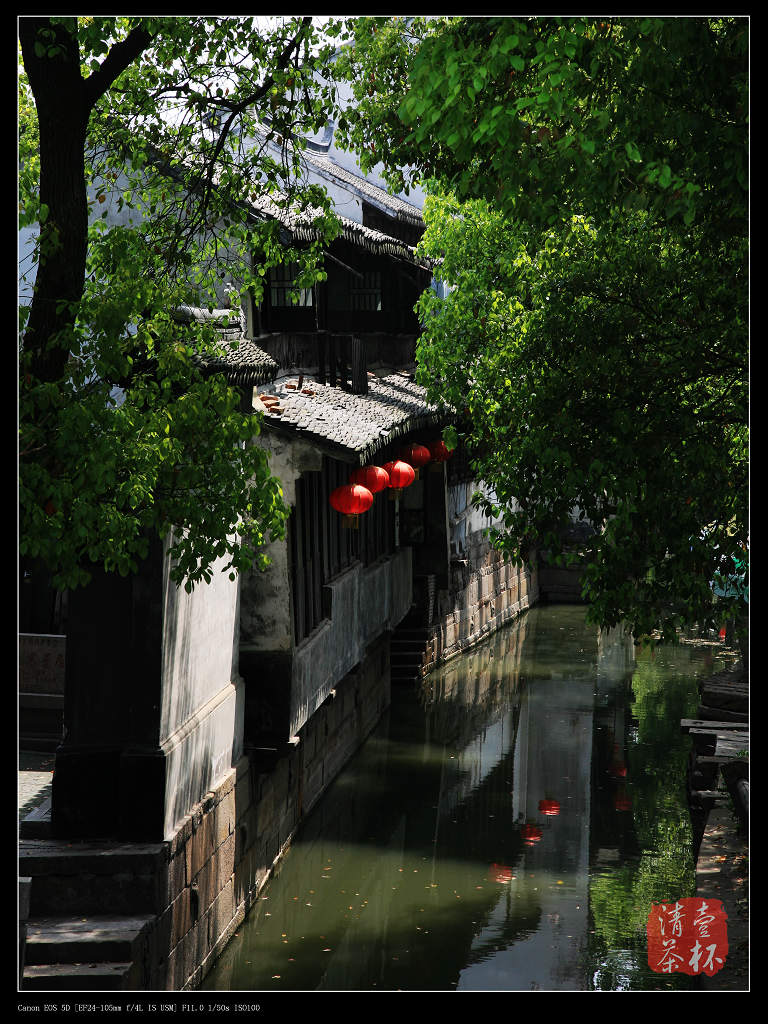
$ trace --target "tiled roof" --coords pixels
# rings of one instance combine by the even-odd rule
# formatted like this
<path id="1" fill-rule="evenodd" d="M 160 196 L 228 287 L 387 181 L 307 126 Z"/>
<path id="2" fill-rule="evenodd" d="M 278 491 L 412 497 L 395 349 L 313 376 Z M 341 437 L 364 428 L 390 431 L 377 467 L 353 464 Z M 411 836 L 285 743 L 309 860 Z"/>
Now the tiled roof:
<path id="1" fill-rule="evenodd" d="M 229 309 L 215 309 L 211 311 L 206 308 L 183 306 L 174 310 L 174 319 L 181 323 L 212 321 L 222 343 L 216 355 L 208 353 L 196 357 L 196 361 L 210 372 L 222 372 L 230 384 L 236 386 L 255 386 L 267 383 L 275 378 L 279 369 L 277 362 L 266 352 L 245 336 L 240 311 Z"/>
<path id="2" fill-rule="evenodd" d="M 426 269 L 432 269 L 429 260 L 415 256 L 414 247 L 377 230 L 336 214 L 341 224 L 341 237 L 352 244 L 377 254 L 393 256 Z M 287 210 L 265 195 L 249 203 L 252 212 L 258 216 L 265 216 L 278 220 L 296 241 L 312 241 L 318 236 L 312 222 L 321 211 L 311 208 L 302 213 L 294 210 Z"/>
<path id="3" fill-rule="evenodd" d="M 314 443 L 327 452 L 341 459 L 363 465 L 378 451 L 412 430 L 431 427 L 437 428 L 448 422 L 448 415 L 427 403 L 424 389 L 405 374 L 395 373 L 383 378 L 369 377 L 367 394 L 355 394 L 305 378 L 300 391 L 296 381 L 281 381 L 260 397 L 266 408 L 264 423 L 280 431 L 288 431 Z M 269 395 L 277 397 L 278 402 L 271 401 Z"/>
<path id="4" fill-rule="evenodd" d="M 371 201 L 382 207 L 394 217 L 418 227 L 424 226 L 421 210 L 407 201 L 388 192 L 380 186 L 346 168 L 342 167 L 327 156 L 304 151 L 301 156 L 311 165 L 326 175 L 332 177 L 357 191 Z"/>

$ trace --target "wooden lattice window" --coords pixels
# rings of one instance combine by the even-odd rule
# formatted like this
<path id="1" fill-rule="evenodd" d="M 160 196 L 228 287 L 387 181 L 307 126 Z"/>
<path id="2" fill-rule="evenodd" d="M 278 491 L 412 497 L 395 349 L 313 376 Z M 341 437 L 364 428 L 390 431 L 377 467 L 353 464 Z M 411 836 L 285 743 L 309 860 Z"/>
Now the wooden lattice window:
<path id="1" fill-rule="evenodd" d="M 296 291 L 295 281 L 299 271 L 299 265 L 293 261 L 288 263 L 280 264 L 270 270 L 270 302 L 273 307 L 291 307 L 296 306 L 305 307 L 313 305 L 312 288 L 298 288 L 298 301 L 293 301 L 293 295 Z"/>
<path id="2" fill-rule="evenodd" d="M 361 278 L 355 278 L 351 289 L 351 308 L 355 311 L 382 311 L 382 276 L 380 271 L 365 271 Z"/>

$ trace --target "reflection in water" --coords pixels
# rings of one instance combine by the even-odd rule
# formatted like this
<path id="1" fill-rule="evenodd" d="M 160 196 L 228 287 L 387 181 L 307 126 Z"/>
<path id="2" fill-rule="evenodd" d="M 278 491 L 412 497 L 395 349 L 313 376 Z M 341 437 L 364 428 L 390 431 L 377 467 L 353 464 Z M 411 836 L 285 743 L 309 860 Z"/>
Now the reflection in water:
<path id="1" fill-rule="evenodd" d="M 389 714 L 315 808 L 255 907 L 202 986 L 222 990 L 572 990 L 681 987 L 690 980 L 656 974 L 645 966 L 645 923 L 650 903 L 692 893 L 691 826 L 685 800 L 685 737 L 680 734 L 679 719 L 695 713 L 697 675 L 720 667 L 709 650 L 688 646 L 657 654 L 637 653 L 620 630 L 603 636 L 585 624 L 583 607 L 534 608 L 513 624 L 427 678 L 420 691 L 396 687 Z"/>

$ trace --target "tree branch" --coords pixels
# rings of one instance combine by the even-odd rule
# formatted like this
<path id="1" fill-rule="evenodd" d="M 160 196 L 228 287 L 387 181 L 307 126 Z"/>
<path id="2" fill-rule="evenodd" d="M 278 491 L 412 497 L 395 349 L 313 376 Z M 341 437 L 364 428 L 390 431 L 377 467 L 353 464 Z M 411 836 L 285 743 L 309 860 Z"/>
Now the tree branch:
<path id="1" fill-rule="evenodd" d="M 98 70 L 92 73 L 84 82 L 83 97 L 86 114 L 90 112 L 97 100 L 101 98 L 123 71 L 127 69 L 143 52 L 151 44 L 152 36 L 144 26 L 135 26 L 124 40 L 113 45 Z"/>

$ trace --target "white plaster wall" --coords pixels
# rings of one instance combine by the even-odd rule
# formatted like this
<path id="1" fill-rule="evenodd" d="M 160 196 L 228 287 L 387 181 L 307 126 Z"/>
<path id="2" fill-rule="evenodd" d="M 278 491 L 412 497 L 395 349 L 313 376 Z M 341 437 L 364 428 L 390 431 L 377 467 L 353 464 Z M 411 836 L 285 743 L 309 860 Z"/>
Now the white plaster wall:
<path id="1" fill-rule="evenodd" d="M 220 559 L 209 584 L 201 583 L 190 594 L 169 579 L 167 562 L 164 574 L 164 613 L 160 721 L 160 744 L 167 760 L 165 833 L 169 836 L 177 824 L 204 795 L 220 781 L 242 754 L 243 718 L 243 682 L 238 673 L 239 603 L 239 580 L 229 580 L 229 572 L 222 572 L 225 561 Z"/>
<path id="2" fill-rule="evenodd" d="M 227 572 L 222 572 L 225 560 L 221 559 L 214 565 L 211 583 L 199 583 L 190 594 L 169 579 L 167 562 L 164 574 L 164 618 L 161 729 L 161 740 L 165 739 L 178 728 L 198 709 L 209 701 L 222 687 L 231 683 L 237 675 L 237 661 L 239 622 L 239 587 L 237 578 L 231 582 Z"/>
<path id="3" fill-rule="evenodd" d="M 249 651 L 290 651 L 293 645 L 293 626 L 287 540 L 268 542 L 264 549 L 271 563 L 264 571 L 253 569 L 241 575 L 241 598 L 240 641 L 241 649 Z M 322 470 L 322 454 L 306 442 L 291 438 L 283 438 L 271 431 L 265 432 L 254 442 L 268 448 L 270 472 L 281 481 L 284 502 L 293 508 L 296 500 L 295 485 L 300 473 Z"/>
<path id="4" fill-rule="evenodd" d="M 496 500 L 493 492 L 484 482 L 470 481 L 448 486 L 447 513 L 450 533 L 449 538 L 451 544 L 455 546 L 456 554 L 460 555 L 468 553 L 471 538 L 496 524 L 500 523 L 502 519 L 494 519 L 485 515 L 483 511 L 471 504 L 472 495 L 479 490 L 492 500 Z"/>
<path id="5" fill-rule="evenodd" d="M 341 166 L 361 176 L 362 174 L 355 154 L 337 147 L 332 140 L 328 150 L 328 156 Z M 397 195 L 421 209 L 424 204 L 424 191 L 419 187 L 414 187 L 407 196 L 403 191 Z M 383 164 L 379 161 L 365 177 L 375 184 L 388 191 L 388 187 L 383 178 Z M 354 101 L 351 86 L 347 83 L 338 83 L 338 89 L 339 99 L 342 106 L 349 107 Z M 318 138 L 322 138 L 322 132 Z"/>
<path id="6" fill-rule="evenodd" d="M 356 564 L 328 584 L 332 592 L 331 618 L 295 649 L 291 693 L 291 734 L 297 733 L 338 682 L 362 660 L 368 646 L 385 632 L 393 629 L 407 615 L 412 599 L 412 561 L 410 548 L 401 548 L 392 556 L 367 567 Z"/>
<path id="7" fill-rule="evenodd" d="M 144 218 L 147 205 L 135 196 L 133 206 L 119 203 L 121 195 L 132 187 L 127 177 L 122 173 L 112 182 L 107 183 L 102 180 L 87 183 L 87 196 L 89 207 L 89 220 L 90 224 L 103 219 L 108 227 L 121 225 L 129 227 L 139 225 Z M 36 263 L 33 259 L 33 251 L 39 232 L 39 225 L 35 224 L 19 230 L 18 253 L 18 281 L 19 301 L 24 304 L 30 303 L 36 275 Z M 227 305 L 228 288 L 237 283 L 227 277 L 217 285 L 217 296 L 222 307 Z M 221 264 L 226 266 L 228 250 L 221 249 Z M 175 187 L 169 178 L 167 189 L 169 199 Z M 177 190 L 179 197 L 184 194 Z"/>

